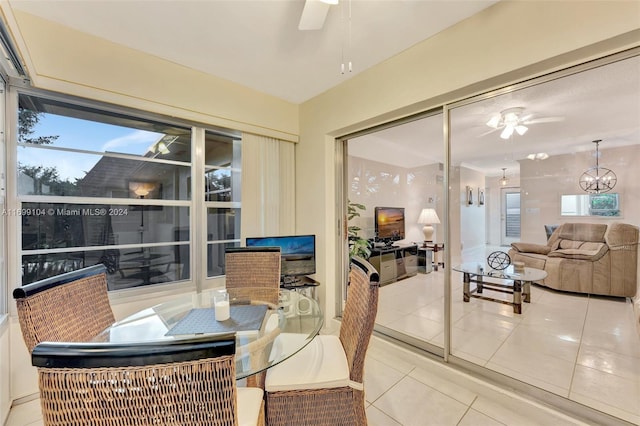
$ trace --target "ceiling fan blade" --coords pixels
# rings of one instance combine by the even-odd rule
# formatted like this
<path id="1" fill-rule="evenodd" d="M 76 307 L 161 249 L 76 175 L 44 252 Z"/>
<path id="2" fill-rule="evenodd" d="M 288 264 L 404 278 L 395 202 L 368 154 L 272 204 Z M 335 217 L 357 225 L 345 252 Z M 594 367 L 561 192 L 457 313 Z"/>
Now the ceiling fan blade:
<path id="1" fill-rule="evenodd" d="M 502 118 L 500 114 L 494 114 L 486 124 L 488 126 L 494 129 L 498 129 L 500 127 Z"/>
<path id="2" fill-rule="evenodd" d="M 525 121 L 521 124 L 529 125 L 530 124 L 544 123 L 555 122 L 560 122 L 565 120 L 565 117 L 544 117 L 535 119 L 531 120 Z"/>
<path id="3" fill-rule="evenodd" d="M 329 4 L 319 0 L 306 0 L 299 23 L 298 30 L 318 30 L 323 27 L 330 5 Z"/>
<path id="4" fill-rule="evenodd" d="M 512 126 L 506 126 L 500 135 L 501 138 L 504 139 L 509 139 L 513 133 L 515 128 Z"/>

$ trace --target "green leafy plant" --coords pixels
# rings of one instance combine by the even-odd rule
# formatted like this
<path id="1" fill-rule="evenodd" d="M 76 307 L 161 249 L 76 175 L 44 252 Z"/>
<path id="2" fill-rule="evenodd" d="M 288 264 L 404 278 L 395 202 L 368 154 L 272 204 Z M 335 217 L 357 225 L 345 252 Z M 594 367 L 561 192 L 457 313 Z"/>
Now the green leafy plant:
<path id="1" fill-rule="evenodd" d="M 371 253 L 369 242 L 367 239 L 360 237 L 358 233 L 362 230 L 360 227 L 353 225 L 348 225 L 349 258 L 356 256 L 368 259 Z M 347 218 L 349 222 L 353 219 L 360 216 L 360 212 L 367 210 L 364 205 L 348 201 L 348 211 Z"/>

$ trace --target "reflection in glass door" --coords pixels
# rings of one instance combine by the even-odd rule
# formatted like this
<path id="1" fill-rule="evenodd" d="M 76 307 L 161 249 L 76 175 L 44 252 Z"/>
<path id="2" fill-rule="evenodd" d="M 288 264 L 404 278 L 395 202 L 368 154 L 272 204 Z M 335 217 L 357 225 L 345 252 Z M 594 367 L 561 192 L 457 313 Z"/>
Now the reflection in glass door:
<path id="1" fill-rule="evenodd" d="M 351 136 L 346 142 L 346 189 L 349 209 L 355 213 L 347 224 L 357 235 L 350 234 L 350 238 L 361 238 L 369 241 L 371 251 L 368 260 L 379 271 L 381 284 L 375 330 L 439 355 L 443 355 L 445 317 L 444 270 L 433 266 L 433 260 L 442 261 L 445 223 L 444 154 L 442 135 L 443 115 L 437 112 L 372 130 L 364 134 Z M 429 235 L 429 227 L 433 227 L 433 234 Z"/>
<path id="2" fill-rule="evenodd" d="M 519 188 L 501 188 L 502 195 L 501 224 L 502 233 L 501 244 L 503 246 L 508 246 L 512 243 L 520 240 L 521 217 L 520 212 L 520 193 Z"/>

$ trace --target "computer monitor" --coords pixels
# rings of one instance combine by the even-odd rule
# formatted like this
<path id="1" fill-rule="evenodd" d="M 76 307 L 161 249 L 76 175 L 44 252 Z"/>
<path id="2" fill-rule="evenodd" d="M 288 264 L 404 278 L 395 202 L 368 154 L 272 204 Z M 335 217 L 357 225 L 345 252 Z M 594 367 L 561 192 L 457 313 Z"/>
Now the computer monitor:
<path id="1" fill-rule="evenodd" d="M 294 236 L 252 237 L 246 239 L 246 246 L 269 246 L 280 247 L 281 251 L 281 274 L 284 283 L 292 278 L 314 274 L 316 270 L 315 243 L 315 235 L 296 235 Z"/>

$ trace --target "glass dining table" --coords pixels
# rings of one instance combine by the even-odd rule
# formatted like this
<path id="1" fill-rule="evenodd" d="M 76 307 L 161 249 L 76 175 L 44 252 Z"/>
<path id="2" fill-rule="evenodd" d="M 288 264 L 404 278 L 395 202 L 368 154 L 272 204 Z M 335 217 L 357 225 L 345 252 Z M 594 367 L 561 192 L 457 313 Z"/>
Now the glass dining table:
<path id="1" fill-rule="evenodd" d="M 295 354 L 311 342 L 318 333 L 323 324 L 323 315 L 317 301 L 293 290 L 280 289 L 279 306 L 259 301 L 231 300 L 230 319 L 216 322 L 213 299 L 214 289 L 180 296 L 169 301 L 144 309 L 118 321 L 98 335 L 92 340 L 99 342 L 126 343 L 131 342 L 158 341 L 193 337 L 197 335 L 235 332 L 236 336 L 236 379 L 243 379 L 265 370 Z"/>

